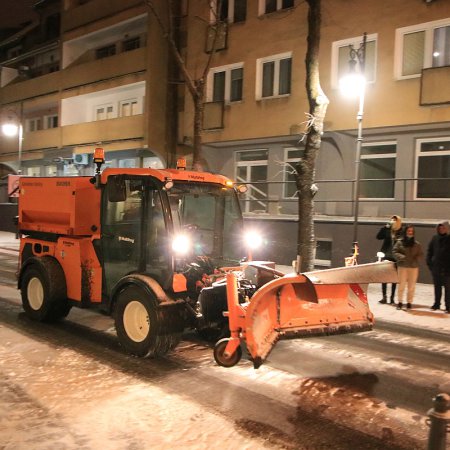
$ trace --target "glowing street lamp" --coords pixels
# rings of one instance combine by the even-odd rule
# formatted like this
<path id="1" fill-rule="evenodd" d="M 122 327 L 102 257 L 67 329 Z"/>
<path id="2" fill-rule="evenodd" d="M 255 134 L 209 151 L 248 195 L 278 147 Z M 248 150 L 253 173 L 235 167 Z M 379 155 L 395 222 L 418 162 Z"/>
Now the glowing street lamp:
<path id="1" fill-rule="evenodd" d="M 358 238 L 358 225 L 359 203 L 360 177 L 360 170 L 361 150 L 363 137 L 362 132 L 363 131 L 362 124 L 364 110 L 365 88 L 366 84 L 365 73 L 365 64 L 367 37 L 367 33 L 364 33 L 362 42 L 357 50 L 351 44 L 349 47 L 349 73 L 341 79 L 339 83 L 341 92 L 348 97 L 359 97 L 359 106 L 357 114 L 358 131 L 356 143 L 355 162 L 355 183 L 353 192 L 354 208 L 353 242 L 357 244 Z M 359 65 L 359 72 L 356 71 L 357 62 Z"/>
<path id="2" fill-rule="evenodd" d="M 9 137 L 13 137 L 18 136 L 18 168 L 17 172 L 20 176 L 21 172 L 22 158 L 23 132 L 23 127 L 21 122 L 15 112 L 16 117 L 16 121 L 10 116 L 8 116 L 8 121 L 2 125 L 2 132 L 5 136 Z"/>

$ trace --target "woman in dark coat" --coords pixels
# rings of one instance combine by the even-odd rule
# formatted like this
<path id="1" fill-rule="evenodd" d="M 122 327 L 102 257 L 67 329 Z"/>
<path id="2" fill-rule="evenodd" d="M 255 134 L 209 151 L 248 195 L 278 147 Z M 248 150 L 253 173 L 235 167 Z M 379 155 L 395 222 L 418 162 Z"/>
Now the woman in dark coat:
<path id="1" fill-rule="evenodd" d="M 396 241 L 402 237 L 402 221 L 401 216 L 393 215 L 387 224 L 381 228 L 377 234 L 376 238 L 383 241 L 380 251 L 384 253 L 384 257 L 383 260 L 395 261 L 393 253 L 393 247 Z M 387 304 L 387 283 L 382 283 L 382 299 L 378 302 L 382 304 Z M 391 287 L 390 304 L 395 304 L 395 298 L 396 284 L 392 283 Z"/>

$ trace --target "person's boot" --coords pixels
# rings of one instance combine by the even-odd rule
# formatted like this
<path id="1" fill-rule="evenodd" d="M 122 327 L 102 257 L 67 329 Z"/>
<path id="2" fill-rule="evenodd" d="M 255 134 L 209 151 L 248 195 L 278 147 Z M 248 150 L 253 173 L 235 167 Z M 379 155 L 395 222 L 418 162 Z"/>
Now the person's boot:
<path id="1" fill-rule="evenodd" d="M 395 301 L 393 296 L 391 296 L 390 299 L 389 304 L 394 305 L 395 305 Z"/>
<path id="2" fill-rule="evenodd" d="M 378 302 L 381 304 L 386 304 L 387 302 L 386 296 L 382 296 L 384 297 Z"/>
<path id="3" fill-rule="evenodd" d="M 411 309 L 412 307 L 411 303 L 407 303 L 406 306 L 407 309 Z"/>
<path id="4" fill-rule="evenodd" d="M 438 305 L 435 303 L 434 303 L 431 308 L 431 310 L 435 311 L 440 309 L 440 305 Z"/>
<path id="5" fill-rule="evenodd" d="M 402 304 L 400 301 L 397 305 L 397 308 L 395 309 L 400 310 L 402 309 Z"/>

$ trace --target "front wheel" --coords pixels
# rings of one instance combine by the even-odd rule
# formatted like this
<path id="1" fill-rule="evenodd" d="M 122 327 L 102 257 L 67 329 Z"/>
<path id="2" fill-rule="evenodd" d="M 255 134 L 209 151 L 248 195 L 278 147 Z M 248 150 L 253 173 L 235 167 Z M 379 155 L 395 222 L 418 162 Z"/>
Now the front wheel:
<path id="1" fill-rule="evenodd" d="M 164 316 L 161 311 L 156 298 L 148 292 L 136 286 L 131 285 L 124 288 L 118 295 L 115 311 L 115 326 L 119 341 L 126 351 L 139 357 L 162 356 L 177 345 L 180 337 L 179 333 L 168 333 L 164 326 Z"/>
<path id="2" fill-rule="evenodd" d="M 215 345 L 214 350 L 214 357 L 217 364 L 223 367 L 231 367 L 237 364 L 240 360 L 242 356 L 242 350 L 240 346 L 237 347 L 235 352 L 230 356 L 226 357 L 224 353 L 229 340 L 228 338 L 219 340 Z"/>

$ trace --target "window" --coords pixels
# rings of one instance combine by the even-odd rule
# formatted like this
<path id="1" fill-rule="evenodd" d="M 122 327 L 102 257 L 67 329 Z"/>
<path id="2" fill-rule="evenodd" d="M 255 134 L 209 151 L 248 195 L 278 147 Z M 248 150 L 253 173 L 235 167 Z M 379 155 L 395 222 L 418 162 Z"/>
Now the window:
<path id="1" fill-rule="evenodd" d="M 39 166 L 33 166 L 31 167 L 27 167 L 25 171 L 26 175 L 29 176 L 40 176 L 41 174 L 41 167 Z"/>
<path id="2" fill-rule="evenodd" d="M 96 59 L 101 59 L 107 57 L 112 56 L 116 54 L 116 48 L 115 44 L 111 44 L 111 45 L 106 46 L 96 49 Z"/>
<path id="3" fill-rule="evenodd" d="M 236 180 L 240 183 L 247 183 L 248 189 L 243 199 L 244 209 L 245 212 L 267 212 L 267 206 L 268 187 L 267 182 L 268 158 L 268 149 L 255 149 L 257 150 L 239 151 L 235 153 L 236 161 Z"/>
<path id="4" fill-rule="evenodd" d="M 350 46 L 357 50 L 363 41 L 363 36 L 359 36 L 357 37 L 333 42 L 332 47 L 332 86 L 335 90 L 339 88 L 339 80 L 348 74 L 350 66 L 349 67 L 350 55 Z M 376 80 L 377 34 L 372 34 L 367 36 L 366 47 L 364 75 L 368 83 L 372 83 Z M 359 62 L 358 60 L 357 62 L 355 70 L 359 72 L 360 71 Z"/>
<path id="5" fill-rule="evenodd" d="M 119 159 L 118 162 L 118 167 L 121 168 L 133 168 L 137 167 L 136 162 L 136 158 L 128 158 L 126 159 Z"/>
<path id="6" fill-rule="evenodd" d="M 52 115 L 44 116 L 44 125 L 45 129 L 57 128 L 58 126 L 58 115 L 54 114 L 56 115 Z"/>
<path id="7" fill-rule="evenodd" d="M 416 176 L 417 180 L 416 185 L 416 198 L 439 199 L 450 199 L 450 137 L 431 140 L 417 140 L 417 153 Z"/>
<path id="8" fill-rule="evenodd" d="M 124 52 L 129 51 L 140 48 L 140 37 L 138 36 L 126 40 L 122 42 L 122 51 Z"/>
<path id="9" fill-rule="evenodd" d="M 436 67 L 440 67 L 450 65 L 450 18 L 446 19 L 397 29 L 396 34 L 395 61 L 395 78 L 402 79 L 412 78 L 420 76 L 423 68 Z"/>
<path id="10" fill-rule="evenodd" d="M 297 197 L 297 190 L 295 174 L 295 170 L 294 166 L 304 155 L 304 149 L 292 147 L 293 148 L 285 148 L 284 161 L 284 189 L 283 198 L 293 198 Z"/>
<path id="11" fill-rule="evenodd" d="M 396 142 L 384 142 L 382 143 L 373 143 L 363 144 L 361 149 L 360 172 L 360 198 L 394 198 L 395 180 L 396 170 L 395 172 L 396 158 Z"/>
<path id="12" fill-rule="evenodd" d="M 221 5 L 221 10 L 217 14 L 219 20 L 227 22 L 232 23 L 242 22 L 246 20 L 247 4 L 247 0 L 222 0 Z M 215 17 L 213 17 L 211 22 L 215 22 Z"/>
<path id="13" fill-rule="evenodd" d="M 95 120 L 102 120 L 109 119 L 113 118 L 114 109 L 112 105 L 102 105 L 95 107 Z"/>
<path id="14" fill-rule="evenodd" d="M 291 94 L 291 74 L 292 58 L 291 53 L 286 53 L 256 60 L 257 62 L 257 71 L 256 98 L 258 99 L 283 96 Z"/>
<path id="15" fill-rule="evenodd" d="M 40 130 L 42 130 L 42 121 L 40 117 L 38 118 L 32 118 L 27 120 L 26 123 L 26 128 L 28 132 L 32 132 Z"/>
<path id="16" fill-rule="evenodd" d="M 44 166 L 44 172 L 45 176 L 57 176 L 57 166 L 55 165 L 50 165 L 48 166 Z"/>
<path id="17" fill-rule="evenodd" d="M 134 115 L 139 114 L 138 109 L 138 103 L 137 99 L 132 99 L 128 100 L 125 100 L 120 102 L 120 117 L 130 116 Z"/>
<path id="18" fill-rule="evenodd" d="M 211 70 L 208 76 L 208 88 L 207 95 L 208 101 L 224 101 L 228 103 L 242 100 L 243 94 L 243 63 L 219 67 Z"/>
<path id="19" fill-rule="evenodd" d="M 280 10 L 290 8 L 294 6 L 294 0 L 259 0 L 259 15 L 261 15 L 271 13 Z"/>
<path id="20" fill-rule="evenodd" d="M 332 250 L 332 240 L 323 238 L 324 239 L 318 238 L 316 242 L 316 252 L 315 254 L 314 265 L 316 269 L 327 268 L 331 268 Z"/>

